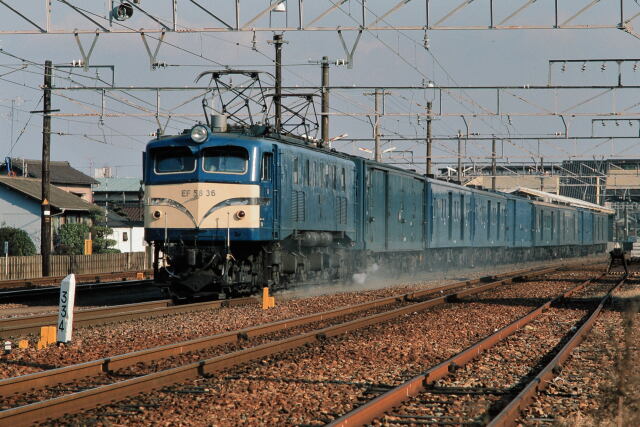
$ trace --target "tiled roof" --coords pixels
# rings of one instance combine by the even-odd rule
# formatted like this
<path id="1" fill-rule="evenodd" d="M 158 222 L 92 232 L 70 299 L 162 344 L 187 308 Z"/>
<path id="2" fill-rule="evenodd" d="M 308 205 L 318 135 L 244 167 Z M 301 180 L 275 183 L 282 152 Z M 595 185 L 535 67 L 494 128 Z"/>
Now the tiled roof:
<path id="1" fill-rule="evenodd" d="M 109 205 L 108 211 L 109 215 L 113 213 L 118 216 L 124 221 L 126 222 L 126 226 L 131 226 L 142 225 L 144 221 L 144 212 L 142 206 L 136 205 L 121 205 Z"/>
<path id="2" fill-rule="evenodd" d="M 61 209 L 79 211 L 87 211 L 100 208 L 95 205 L 88 202 L 79 197 L 51 185 L 50 188 L 50 204 L 57 209 Z M 41 200 L 41 179 L 0 176 L 0 185 L 1 185 L 19 192 L 38 201 Z"/>
<path id="3" fill-rule="evenodd" d="M 91 185 L 99 183 L 96 180 L 74 168 L 66 161 L 50 161 L 50 180 L 53 185 Z M 19 172 L 18 176 L 26 169 L 28 177 L 37 178 L 41 178 L 42 161 L 30 159 L 12 158 L 12 169 Z"/>
<path id="4" fill-rule="evenodd" d="M 135 221 L 131 221 L 125 217 L 118 214 L 110 210 L 107 215 L 107 225 L 112 228 L 125 227 L 142 226 L 143 224 Z"/>
<path id="5" fill-rule="evenodd" d="M 98 181 L 97 185 L 92 186 L 92 190 L 95 194 L 95 192 L 138 192 L 140 188 L 140 178 L 98 178 L 97 181 Z"/>
<path id="6" fill-rule="evenodd" d="M 144 211 L 142 207 L 140 206 L 125 206 L 121 207 L 121 212 L 128 218 L 132 221 L 143 221 L 144 219 Z"/>

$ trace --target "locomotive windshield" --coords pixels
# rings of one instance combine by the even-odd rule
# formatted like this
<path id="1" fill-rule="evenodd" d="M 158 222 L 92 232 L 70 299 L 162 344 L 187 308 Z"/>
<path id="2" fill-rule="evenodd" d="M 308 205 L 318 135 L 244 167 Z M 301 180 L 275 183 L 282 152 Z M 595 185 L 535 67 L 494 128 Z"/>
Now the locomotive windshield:
<path id="1" fill-rule="evenodd" d="M 241 147 L 227 146 L 229 147 L 220 147 L 208 148 L 203 151 L 203 169 L 207 172 L 242 174 L 246 172 L 249 156 L 247 150 Z"/>
<path id="2" fill-rule="evenodd" d="M 188 148 L 167 148 L 166 149 L 154 150 L 153 154 L 155 170 L 156 173 L 168 173 L 191 172 L 195 170 L 196 159 Z"/>

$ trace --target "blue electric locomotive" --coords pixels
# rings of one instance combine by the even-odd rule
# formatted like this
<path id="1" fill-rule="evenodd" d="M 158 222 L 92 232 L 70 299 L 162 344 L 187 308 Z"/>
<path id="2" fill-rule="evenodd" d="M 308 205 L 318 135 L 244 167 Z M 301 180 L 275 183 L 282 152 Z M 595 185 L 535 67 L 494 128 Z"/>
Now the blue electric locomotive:
<path id="1" fill-rule="evenodd" d="M 432 270 L 457 265 L 465 266 L 584 255 L 604 251 L 607 238 L 607 215 L 603 212 L 534 201 L 506 194 L 478 190 L 436 180 L 402 169 L 317 147 L 308 140 L 280 135 L 263 126 L 229 127 L 225 124 L 213 131 L 208 126 L 198 125 L 180 135 L 161 137 L 149 143 L 144 154 L 145 210 L 145 239 L 155 247 L 155 279 L 177 297 L 205 295 L 220 297 L 254 293 L 265 285 L 277 290 L 295 283 L 344 280 L 374 264 L 396 271 Z"/>

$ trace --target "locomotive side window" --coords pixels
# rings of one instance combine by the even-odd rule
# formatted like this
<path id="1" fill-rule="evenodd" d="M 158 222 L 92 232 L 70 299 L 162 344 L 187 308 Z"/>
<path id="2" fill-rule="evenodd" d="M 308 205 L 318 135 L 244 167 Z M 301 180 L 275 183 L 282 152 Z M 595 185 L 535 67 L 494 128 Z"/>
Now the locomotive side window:
<path id="1" fill-rule="evenodd" d="M 340 187 L 342 191 L 346 191 L 346 175 L 345 168 L 341 168 L 341 175 L 340 179 L 341 183 Z"/>
<path id="2" fill-rule="evenodd" d="M 293 183 L 295 184 L 299 184 L 299 161 L 297 157 L 294 157 L 293 160 Z"/>
<path id="3" fill-rule="evenodd" d="M 269 181 L 271 178 L 271 166 L 273 155 L 272 153 L 264 153 L 262 158 L 261 167 L 261 180 L 264 181 Z"/>
<path id="4" fill-rule="evenodd" d="M 307 158 L 305 161 L 304 172 L 304 184 L 307 186 L 311 185 L 310 184 L 310 162 Z"/>
<path id="5" fill-rule="evenodd" d="M 337 187 L 337 183 L 336 166 L 332 164 L 330 176 L 331 182 L 331 188 L 336 189 Z"/>
<path id="6" fill-rule="evenodd" d="M 196 159 L 188 148 L 184 147 L 180 148 L 173 148 L 159 149 L 153 151 L 153 159 L 155 171 L 158 174 L 189 172 L 195 171 Z"/>
<path id="7" fill-rule="evenodd" d="M 324 186 L 325 188 L 329 187 L 329 167 L 326 163 L 324 166 Z"/>
<path id="8" fill-rule="evenodd" d="M 215 147 L 206 149 L 203 152 L 203 169 L 207 172 L 223 173 L 244 174 L 247 170 L 248 159 L 249 157 L 247 150 L 241 147 Z"/>

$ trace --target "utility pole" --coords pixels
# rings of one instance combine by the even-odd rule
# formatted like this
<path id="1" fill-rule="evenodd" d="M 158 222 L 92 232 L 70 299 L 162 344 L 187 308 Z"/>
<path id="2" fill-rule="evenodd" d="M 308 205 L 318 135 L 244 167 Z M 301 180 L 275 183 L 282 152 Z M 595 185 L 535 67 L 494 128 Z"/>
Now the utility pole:
<path id="1" fill-rule="evenodd" d="M 275 114 L 275 126 L 276 132 L 281 133 L 282 121 L 282 106 L 281 102 L 282 98 L 282 46 L 284 42 L 282 34 L 274 34 L 273 39 L 273 43 L 275 47 L 275 92 L 274 96 Z"/>
<path id="2" fill-rule="evenodd" d="M 381 102 L 381 94 L 379 89 L 375 89 L 375 111 L 376 115 L 375 128 L 375 147 L 374 151 L 375 155 L 375 162 L 381 162 L 382 160 L 381 154 L 380 133 L 380 124 Z"/>
<path id="3" fill-rule="evenodd" d="M 458 130 L 457 147 L 457 176 L 459 184 L 462 184 L 462 162 L 461 143 L 461 137 L 462 135 L 461 130 Z"/>
<path id="4" fill-rule="evenodd" d="M 329 143 L 329 115 L 328 117 L 329 109 L 329 62 L 329 58 L 325 55 L 322 59 L 322 82 L 321 115 L 321 132 L 322 146 L 327 147 Z"/>
<path id="5" fill-rule="evenodd" d="M 492 140 L 492 191 L 496 191 L 496 178 L 497 173 L 496 168 L 496 140 L 494 137 Z"/>
<path id="6" fill-rule="evenodd" d="M 42 268 L 42 277 L 50 276 L 51 235 L 51 210 L 49 201 L 50 197 L 50 170 L 49 172 L 50 160 L 51 124 L 51 98 L 52 76 L 52 61 L 46 60 L 45 65 L 43 105 L 43 131 L 41 183 L 41 246 Z"/>
<path id="7" fill-rule="evenodd" d="M 427 127 L 426 150 L 426 173 L 429 177 L 433 176 L 432 169 L 432 115 L 431 117 L 432 109 L 432 102 L 427 102 Z"/>
<path id="8" fill-rule="evenodd" d="M 544 191 L 544 180 L 545 174 L 544 165 L 544 161 L 543 157 L 540 157 L 541 172 L 540 173 L 540 191 Z"/>

